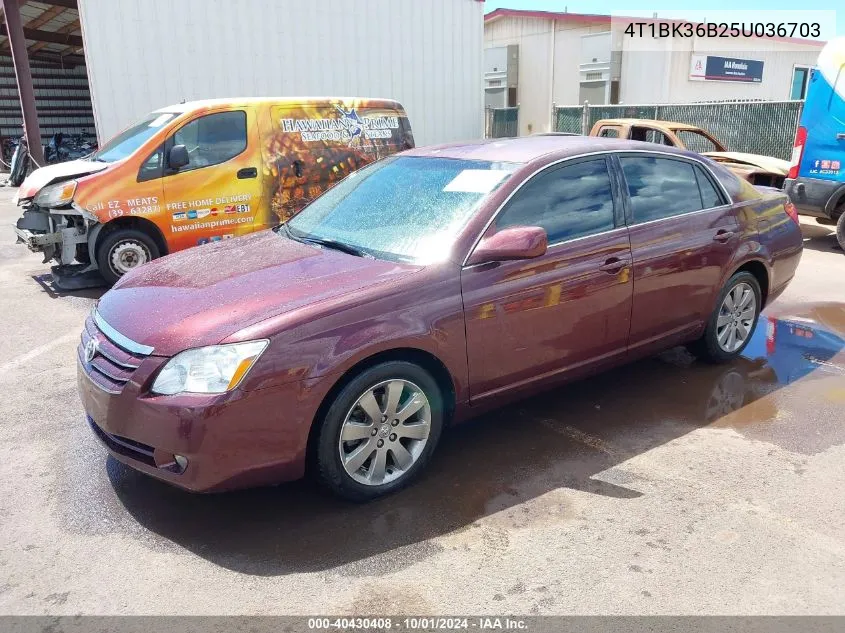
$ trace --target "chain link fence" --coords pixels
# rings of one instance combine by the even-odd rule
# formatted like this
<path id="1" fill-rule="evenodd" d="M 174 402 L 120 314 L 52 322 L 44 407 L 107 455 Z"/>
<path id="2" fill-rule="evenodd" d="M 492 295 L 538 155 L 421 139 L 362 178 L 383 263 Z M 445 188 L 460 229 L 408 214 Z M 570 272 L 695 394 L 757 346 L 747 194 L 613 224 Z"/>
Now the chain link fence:
<path id="1" fill-rule="evenodd" d="M 687 104 L 607 105 L 564 106 L 554 108 L 555 131 L 588 134 L 595 122 L 601 119 L 618 118 L 652 119 L 691 124 L 702 128 L 714 136 L 730 151 L 753 153 L 790 160 L 795 133 L 803 105 L 803 101 L 731 101 Z"/>
<path id="2" fill-rule="evenodd" d="M 506 108 L 485 108 L 485 138 L 493 138 L 514 137 L 518 136 L 518 107 L 510 107 Z"/>

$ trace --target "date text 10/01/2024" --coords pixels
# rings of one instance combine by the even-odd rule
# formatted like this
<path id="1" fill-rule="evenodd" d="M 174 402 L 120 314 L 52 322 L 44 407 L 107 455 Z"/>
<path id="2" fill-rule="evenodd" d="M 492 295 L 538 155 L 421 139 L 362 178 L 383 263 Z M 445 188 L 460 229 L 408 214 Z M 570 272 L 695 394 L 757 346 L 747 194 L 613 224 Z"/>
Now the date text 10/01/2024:
<path id="1" fill-rule="evenodd" d="M 507 617 L 406 617 L 402 618 L 378 617 L 367 618 L 357 617 L 346 617 L 342 618 L 308 618 L 307 627 L 312 630 L 387 630 L 391 629 L 426 630 L 487 630 L 494 631 L 517 630 L 527 631 L 527 623 L 523 619 Z"/>
<path id="2" fill-rule="evenodd" d="M 816 22 L 789 22 L 779 23 L 767 22 L 751 23 L 739 22 L 703 23 L 660 21 L 630 22 L 624 30 L 625 34 L 632 37 L 647 38 L 690 38 L 694 37 L 729 38 L 749 37 L 810 38 L 817 38 L 821 36 L 821 24 Z"/>

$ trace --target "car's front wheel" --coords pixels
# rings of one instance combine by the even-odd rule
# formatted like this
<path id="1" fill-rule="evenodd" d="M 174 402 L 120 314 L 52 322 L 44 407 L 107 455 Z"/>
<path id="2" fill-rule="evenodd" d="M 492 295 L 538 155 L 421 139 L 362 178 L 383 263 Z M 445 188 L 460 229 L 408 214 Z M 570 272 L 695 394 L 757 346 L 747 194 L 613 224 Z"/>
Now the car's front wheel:
<path id="1" fill-rule="evenodd" d="M 97 249 L 97 262 L 101 274 L 110 285 L 116 283 L 119 278 L 134 268 L 159 257 L 159 250 L 154 240 L 148 234 L 136 229 L 119 228 L 103 237 Z"/>
<path id="2" fill-rule="evenodd" d="M 837 240 L 841 248 L 845 251 L 845 210 L 840 214 L 840 215 L 836 224 L 836 232 Z"/>
<path id="3" fill-rule="evenodd" d="M 341 389 L 327 410 L 320 427 L 316 448 L 317 472 L 322 483 L 337 495 L 355 501 L 366 501 L 394 491 L 406 485 L 424 468 L 436 447 L 443 425 L 442 395 L 436 381 L 427 371 L 415 364 L 403 361 L 389 361 L 364 370 Z"/>
<path id="4" fill-rule="evenodd" d="M 707 322 L 703 336 L 691 346 L 691 350 L 699 357 L 712 362 L 727 362 L 739 356 L 749 342 L 756 327 L 762 305 L 760 285 L 752 273 L 742 271 L 735 274 L 730 278 L 720 293 L 714 311 Z"/>

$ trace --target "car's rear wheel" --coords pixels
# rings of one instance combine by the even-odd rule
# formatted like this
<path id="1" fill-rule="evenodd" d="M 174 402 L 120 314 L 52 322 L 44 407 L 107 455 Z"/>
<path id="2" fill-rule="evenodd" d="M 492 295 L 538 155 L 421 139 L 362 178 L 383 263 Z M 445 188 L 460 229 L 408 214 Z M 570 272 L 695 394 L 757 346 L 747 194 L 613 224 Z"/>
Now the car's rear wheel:
<path id="1" fill-rule="evenodd" d="M 364 370 L 343 387 L 329 406 L 321 423 L 316 448 L 316 464 L 320 482 L 336 494 L 352 501 L 366 501 L 392 492 L 406 485 L 425 467 L 437 445 L 443 424 L 442 396 L 437 383 L 427 371 L 415 364 L 402 361 L 389 361 Z"/>
<path id="2" fill-rule="evenodd" d="M 705 360 L 718 363 L 730 361 L 740 355 L 750 340 L 756 327 L 761 308 L 761 291 L 758 281 L 751 273 L 742 271 L 733 275 L 721 291 L 717 300 L 715 309 L 707 322 L 703 336 L 690 347 L 694 354 Z"/>
<path id="3" fill-rule="evenodd" d="M 158 257 L 160 253 L 155 241 L 147 234 L 136 229 L 118 229 L 103 237 L 97 249 L 97 261 L 100 272 L 109 284 L 114 284 L 122 276 L 131 270 Z"/>

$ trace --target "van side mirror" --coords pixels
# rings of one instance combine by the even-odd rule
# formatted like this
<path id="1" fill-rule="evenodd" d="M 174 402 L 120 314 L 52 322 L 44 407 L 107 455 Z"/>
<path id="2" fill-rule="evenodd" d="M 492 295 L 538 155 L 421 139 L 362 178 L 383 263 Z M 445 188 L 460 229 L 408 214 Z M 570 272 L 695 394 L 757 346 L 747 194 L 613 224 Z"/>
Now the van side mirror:
<path id="1" fill-rule="evenodd" d="M 547 233 L 543 228 L 535 226 L 515 226 L 500 230 L 492 235 L 481 240 L 467 261 L 467 265 L 473 265 L 500 261 L 529 259 L 539 257 L 546 253 L 548 245 Z"/>
<path id="2" fill-rule="evenodd" d="M 175 145 L 170 148 L 168 155 L 168 167 L 173 170 L 177 170 L 189 164 L 190 160 L 186 146 L 181 144 L 179 145 Z"/>

